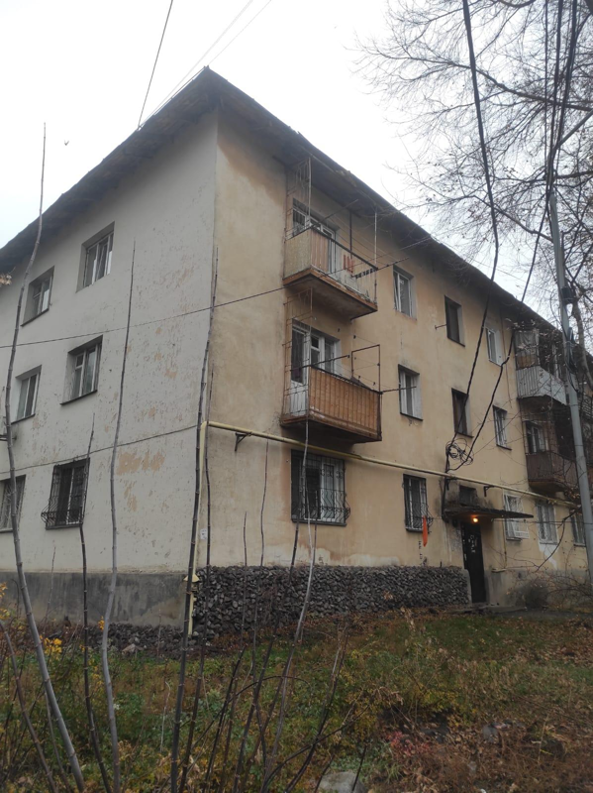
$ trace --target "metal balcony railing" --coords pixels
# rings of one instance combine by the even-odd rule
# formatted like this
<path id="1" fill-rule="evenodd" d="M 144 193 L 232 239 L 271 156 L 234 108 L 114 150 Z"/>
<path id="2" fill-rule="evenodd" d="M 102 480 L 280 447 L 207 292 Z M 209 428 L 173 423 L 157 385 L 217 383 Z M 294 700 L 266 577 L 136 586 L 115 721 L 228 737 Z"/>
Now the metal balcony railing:
<path id="1" fill-rule="evenodd" d="M 332 286 L 343 293 L 344 297 L 349 297 L 359 303 L 357 310 L 365 314 L 376 310 L 377 298 L 377 283 L 375 266 L 350 251 L 337 241 L 312 226 L 285 240 L 284 281 L 296 282 L 306 277 L 313 277 L 325 285 Z"/>

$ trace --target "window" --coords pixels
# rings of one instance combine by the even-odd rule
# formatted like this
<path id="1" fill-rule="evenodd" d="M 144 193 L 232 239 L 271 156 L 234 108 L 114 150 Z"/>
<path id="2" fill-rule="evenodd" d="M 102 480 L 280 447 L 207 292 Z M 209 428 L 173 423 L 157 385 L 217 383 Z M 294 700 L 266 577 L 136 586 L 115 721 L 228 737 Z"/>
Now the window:
<path id="1" fill-rule="evenodd" d="M 500 408 L 494 407 L 493 409 L 496 444 L 501 447 L 507 447 L 508 445 L 506 428 L 507 420 L 507 412 Z"/>
<path id="2" fill-rule="evenodd" d="M 304 384 L 308 382 L 308 365 L 327 372 L 336 373 L 338 368 L 336 360 L 339 356 L 339 341 L 314 330 L 309 331 L 306 327 L 293 322 L 291 348 L 291 380 L 295 383 Z"/>
<path id="3" fill-rule="evenodd" d="M 30 372 L 17 378 L 20 385 L 20 391 L 17 411 L 16 420 L 27 418 L 33 416 L 35 412 L 40 375 L 40 368 L 32 372 Z"/>
<path id="4" fill-rule="evenodd" d="M 394 297 L 396 310 L 408 316 L 413 316 L 412 283 L 412 277 L 394 267 L 393 271 L 394 277 Z"/>
<path id="5" fill-rule="evenodd" d="M 459 500 L 460 504 L 467 506 L 478 506 L 477 492 L 475 488 L 459 485 Z"/>
<path id="6" fill-rule="evenodd" d="M 454 425 L 455 431 L 461 434 L 469 435 L 469 432 L 467 418 L 467 395 L 460 391 L 452 390 Z"/>
<path id="7" fill-rule="evenodd" d="M 512 540 L 529 539 L 529 532 L 524 521 L 519 518 L 509 516 L 504 518 L 505 528 L 505 533 L 507 538 Z M 506 512 L 517 513 L 523 512 L 522 500 L 520 496 L 505 493 L 503 497 L 504 501 L 504 509 Z"/>
<path id="8" fill-rule="evenodd" d="M 461 306 L 457 303 L 445 297 L 446 324 L 447 328 L 447 334 L 448 338 L 458 343 L 462 343 L 461 328 Z"/>
<path id="9" fill-rule="evenodd" d="M 55 528 L 81 525 L 83 518 L 87 473 L 87 464 L 85 460 L 54 467 L 49 503 L 47 511 L 41 514 L 48 528 Z"/>
<path id="10" fill-rule="evenodd" d="M 540 501 L 536 503 L 536 509 L 538 528 L 538 533 L 540 541 L 547 543 L 557 543 L 557 537 L 554 508 L 550 502 Z"/>
<path id="11" fill-rule="evenodd" d="M 83 288 L 89 286 L 110 273 L 113 242 L 113 229 L 92 243 L 85 245 L 84 262 L 84 269 L 82 283 Z"/>
<path id="12" fill-rule="evenodd" d="M 12 531 L 11 508 L 11 482 L 9 478 L 0 482 L 0 531 Z M 17 522 L 19 518 L 23 499 L 25 480 L 25 476 L 16 477 L 17 507 Z"/>
<path id="13" fill-rule="evenodd" d="M 95 341 L 84 347 L 71 352 L 69 355 L 69 367 L 70 371 L 69 388 L 66 401 L 72 400 L 93 392 L 97 389 L 99 371 L 101 348 L 101 341 Z"/>
<path id="14" fill-rule="evenodd" d="M 421 407 L 420 394 L 419 375 L 402 367 L 399 367 L 399 396 L 400 412 L 405 415 L 417 418 L 421 418 Z"/>
<path id="15" fill-rule="evenodd" d="M 498 330 L 492 328 L 486 327 L 485 331 L 488 353 L 489 360 L 494 363 L 500 365 L 502 362 L 502 344 L 500 334 Z"/>
<path id="16" fill-rule="evenodd" d="M 571 516 L 571 523 L 573 536 L 573 540 L 575 545 L 586 545 L 585 537 L 583 517 L 581 513 L 576 513 Z"/>
<path id="17" fill-rule="evenodd" d="M 344 460 L 307 453 L 306 458 L 303 452 L 293 451 L 291 458 L 291 512 L 293 521 L 309 521 L 334 524 L 345 524 L 349 511 L 346 501 L 344 482 Z"/>
<path id="18" fill-rule="evenodd" d="M 410 531 L 423 531 L 423 518 L 428 516 L 426 484 L 426 479 L 412 476 L 404 475 L 403 480 L 405 507 L 405 521 L 406 529 Z"/>
<path id="19" fill-rule="evenodd" d="M 49 305 L 51 289 L 53 278 L 53 268 L 31 282 L 29 286 L 25 314 L 25 321 L 29 321 L 43 313 L 49 309 Z"/>
<path id="20" fill-rule="evenodd" d="M 525 430 L 527 445 L 527 450 L 529 454 L 533 454 L 547 450 L 546 449 L 546 440 L 543 428 L 537 423 L 530 421 L 525 421 Z"/>

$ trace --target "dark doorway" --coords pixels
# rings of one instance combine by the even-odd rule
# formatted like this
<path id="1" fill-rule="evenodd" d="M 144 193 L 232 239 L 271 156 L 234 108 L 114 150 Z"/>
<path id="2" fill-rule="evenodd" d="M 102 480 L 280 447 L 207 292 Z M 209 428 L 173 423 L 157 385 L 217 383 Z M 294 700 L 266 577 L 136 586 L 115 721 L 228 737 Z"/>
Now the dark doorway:
<path id="1" fill-rule="evenodd" d="M 464 566 L 469 574 L 472 602 L 475 603 L 482 603 L 486 601 L 486 592 L 482 548 L 481 531 L 479 525 L 462 523 L 461 526 Z"/>

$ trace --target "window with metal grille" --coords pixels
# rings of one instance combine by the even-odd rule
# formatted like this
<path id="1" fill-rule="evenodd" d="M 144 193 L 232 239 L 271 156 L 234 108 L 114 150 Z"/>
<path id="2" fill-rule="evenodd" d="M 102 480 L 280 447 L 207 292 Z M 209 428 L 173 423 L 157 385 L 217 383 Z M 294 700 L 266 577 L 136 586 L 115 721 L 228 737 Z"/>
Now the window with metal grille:
<path id="1" fill-rule="evenodd" d="M 97 390 L 101 351 L 101 340 L 99 339 L 69 353 L 69 380 L 66 397 L 66 401 L 73 400 Z"/>
<path id="2" fill-rule="evenodd" d="M 461 306 L 457 303 L 446 297 L 445 298 L 445 304 L 446 320 L 447 334 L 448 338 L 458 343 L 462 343 L 461 314 Z"/>
<path id="3" fill-rule="evenodd" d="M 452 391 L 454 426 L 455 431 L 462 434 L 467 435 L 469 434 L 467 415 L 467 395 L 462 392 L 453 389 Z"/>
<path id="4" fill-rule="evenodd" d="M 53 268 L 48 271 L 31 282 L 28 289 L 27 300 L 25 312 L 25 322 L 32 320 L 49 309 L 49 305 L 53 275 Z"/>
<path id="5" fill-rule="evenodd" d="M 400 412 L 405 415 L 417 418 L 421 418 L 421 408 L 420 385 L 419 375 L 403 367 L 399 367 L 399 396 Z"/>
<path id="6" fill-rule="evenodd" d="M 536 510 L 539 538 L 541 542 L 552 543 L 557 543 L 557 532 L 556 528 L 554 507 L 551 503 L 539 500 L 536 504 Z"/>
<path id="7" fill-rule="evenodd" d="M 292 451 L 291 460 L 291 512 L 293 521 L 313 522 L 345 525 L 349 512 L 345 491 L 344 460 L 308 453 Z"/>
<path id="8" fill-rule="evenodd" d="M 412 531 L 423 531 L 423 519 L 428 517 L 427 495 L 426 486 L 426 480 L 422 478 L 404 475 L 403 481 L 405 508 L 405 525 L 407 530 Z"/>
<path id="9" fill-rule="evenodd" d="M 496 445 L 503 447 L 508 447 L 507 434 L 507 411 L 500 408 L 494 407 L 493 411 Z"/>
<path id="10" fill-rule="evenodd" d="M 54 467 L 50 497 L 48 508 L 42 515 L 47 528 L 58 528 L 74 526 L 80 526 L 83 519 L 87 474 L 87 464 L 84 460 Z"/>
<path id="11" fill-rule="evenodd" d="M 517 540 L 524 539 L 529 539 L 529 532 L 525 521 L 515 517 L 505 517 L 504 521 L 505 527 L 505 532 L 507 539 Z M 523 512 L 523 506 L 521 497 L 517 495 L 505 493 L 503 497 L 504 499 L 504 507 L 505 511 L 519 513 Z"/>
<path id="12" fill-rule="evenodd" d="M 84 268 L 82 283 L 82 287 L 86 287 L 91 285 L 111 272 L 111 265 L 114 231 L 110 231 L 91 244 L 85 245 Z"/>
<path id="13" fill-rule="evenodd" d="M 573 540 L 575 545 L 585 545 L 585 537 L 583 517 L 581 513 L 576 513 L 571 516 L 571 523 L 573 536 Z"/>
<path id="14" fill-rule="evenodd" d="M 17 379 L 20 385 L 19 401 L 17 409 L 16 420 L 32 417 L 35 413 L 40 374 L 40 369 L 36 370 L 22 375 Z"/>
<path id="15" fill-rule="evenodd" d="M 11 508 L 11 480 L 7 479 L 0 482 L 0 531 L 12 531 Z M 25 476 L 16 477 L 17 511 L 17 522 L 20 516 L 25 484 Z"/>
<path id="16" fill-rule="evenodd" d="M 394 277 L 394 298 L 396 310 L 406 315 L 413 316 L 412 278 L 413 277 L 394 267 L 393 271 Z"/>

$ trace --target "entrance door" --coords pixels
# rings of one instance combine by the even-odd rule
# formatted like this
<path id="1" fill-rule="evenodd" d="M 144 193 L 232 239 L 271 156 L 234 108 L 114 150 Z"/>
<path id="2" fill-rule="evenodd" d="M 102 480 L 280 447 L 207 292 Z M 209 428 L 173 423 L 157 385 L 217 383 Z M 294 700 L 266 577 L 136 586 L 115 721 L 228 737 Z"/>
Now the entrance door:
<path id="1" fill-rule="evenodd" d="M 475 525 L 462 523 L 461 526 L 464 566 L 469 573 L 472 601 L 474 603 L 482 603 L 486 601 L 486 591 L 482 550 L 481 530 L 479 526 Z"/>

